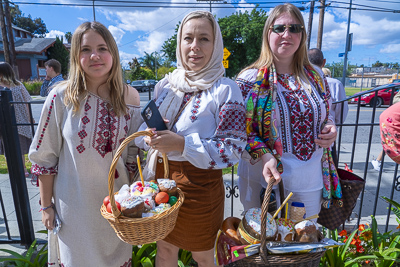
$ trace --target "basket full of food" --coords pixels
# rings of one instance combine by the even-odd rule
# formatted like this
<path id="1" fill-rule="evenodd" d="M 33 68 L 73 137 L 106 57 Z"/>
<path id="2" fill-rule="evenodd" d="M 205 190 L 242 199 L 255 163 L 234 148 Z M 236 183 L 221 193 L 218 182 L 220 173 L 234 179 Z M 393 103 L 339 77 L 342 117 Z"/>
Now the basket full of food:
<path id="1" fill-rule="evenodd" d="M 291 197 L 292 193 L 289 194 L 277 211 L 273 215 L 267 212 L 274 179 L 272 177 L 272 182 L 268 185 L 261 208 L 252 208 L 244 212 L 243 218 L 228 217 L 223 223 L 221 230 L 218 234 L 215 246 L 215 260 L 217 265 L 221 265 L 233 267 L 262 266 L 318 266 L 326 248 L 341 245 L 330 239 L 324 238 L 317 225 L 312 220 L 319 216 L 313 216 L 295 221 L 287 218 L 287 212 L 285 217 L 280 218 L 276 218 L 280 211 Z"/>
<path id="2" fill-rule="evenodd" d="M 125 185 L 120 188 L 118 192 L 114 192 L 115 169 L 122 152 L 129 143 L 139 136 L 152 136 L 152 133 L 145 131 L 140 131 L 131 135 L 123 141 L 117 150 L 112 162 L 108 176 L 108 186 L 109 196 L 105 197 L 103 204 L 100 209 L 101 214 L 109 223 L 121 240 L 132 245 L 139 245 L 153 242 L 164 239 L 174 228 L 179 210 L 184 200 L 184 194 L 176 185 L 175 181 L 168 179 L 159 179 L 151 181 L 145 181 L 142 175 L 139 158 L 138 162 L 141 180 L 137 181 L 130 185 Z M 167 178 L 168 176 L 168 161 L 166 155 L 163 153 L 164 170 Z"/>

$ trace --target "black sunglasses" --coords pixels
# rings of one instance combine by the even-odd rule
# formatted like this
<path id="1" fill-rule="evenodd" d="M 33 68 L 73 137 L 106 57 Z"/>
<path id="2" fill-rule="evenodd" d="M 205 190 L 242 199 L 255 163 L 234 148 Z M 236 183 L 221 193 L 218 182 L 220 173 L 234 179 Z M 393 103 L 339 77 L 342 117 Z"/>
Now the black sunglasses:
<path id="1" fill-rule="evenodd" d="M 300 33 L 304 27 L 300 24 L 291 24 L 287 25 L 279 24 L 275 24 L 277 25 L 270 26 L 270 28 L 273 32 L 278 33 L 283 33 L 287 27 L 289 30 L 289 32 L 294 33 Z"/>

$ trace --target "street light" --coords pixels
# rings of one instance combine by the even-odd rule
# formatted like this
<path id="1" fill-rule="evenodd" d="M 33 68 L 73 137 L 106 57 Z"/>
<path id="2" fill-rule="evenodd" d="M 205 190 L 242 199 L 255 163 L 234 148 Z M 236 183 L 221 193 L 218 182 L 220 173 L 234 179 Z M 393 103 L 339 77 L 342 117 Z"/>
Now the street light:
<path id="1" fill-rule="evenodd" d="M 345 86 L 346 86 L 345 84 L 347 68 L 347 55 L 349 50 L 350 44 L 350 39 L 351 37 L 349 33 L 350 29 L 351 15 L 352 4 L 352 0 L 350 0 L 350 5 L 349 10 L 348 21 L 346 39 L 346 44 L 344 56 L 343 74 L 342 80 L 342 84 Z"/>

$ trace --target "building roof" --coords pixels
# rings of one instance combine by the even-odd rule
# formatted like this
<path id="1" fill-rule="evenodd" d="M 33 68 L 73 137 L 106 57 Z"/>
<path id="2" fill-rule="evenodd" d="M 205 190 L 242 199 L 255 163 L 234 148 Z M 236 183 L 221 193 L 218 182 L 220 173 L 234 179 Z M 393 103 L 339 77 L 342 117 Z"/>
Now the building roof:
<path id="1" fill-rule="evenodd" d="M 54 44 L 56 40 L 56 38 L 22 38 L 24 39 L 17 40 L 15 43 L 15 49 L 17 54 L 41 54 Z M 3 45 L 1 41 L 0 47 L 0 51 L 3 52 Z"/>

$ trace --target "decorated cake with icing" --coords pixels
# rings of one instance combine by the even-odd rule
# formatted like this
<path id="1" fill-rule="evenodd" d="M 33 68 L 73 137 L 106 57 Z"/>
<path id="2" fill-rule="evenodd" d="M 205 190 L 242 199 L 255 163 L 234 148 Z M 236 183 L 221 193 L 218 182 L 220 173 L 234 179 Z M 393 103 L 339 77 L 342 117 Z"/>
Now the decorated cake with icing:
<path id="1" fill-rule="evenodd" d="M 241 221 L 239 225 L 237 233 L 240 241 L 244 244 L 255 244 L 261 242 L 261 208 L 251 208 L 246 212 Z M 266 240 L 274 240 L 277 232 L 277 226 L 275 220 L 273 220 L 271 214 L 267 213 L 266 228 Z"/>

